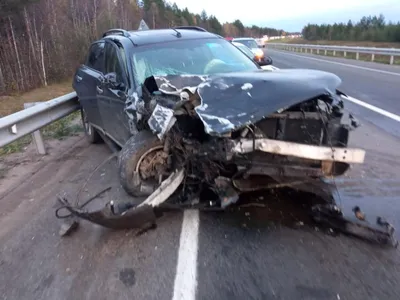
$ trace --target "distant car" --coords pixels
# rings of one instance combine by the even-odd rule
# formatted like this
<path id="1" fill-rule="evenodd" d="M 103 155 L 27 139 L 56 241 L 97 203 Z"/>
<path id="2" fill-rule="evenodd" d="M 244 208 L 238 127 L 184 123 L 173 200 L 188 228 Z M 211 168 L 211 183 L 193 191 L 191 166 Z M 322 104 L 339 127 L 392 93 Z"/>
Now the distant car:
<path id="1" fill-rule="evenodd" d="M 246 55 L 250 58 L 254 60 L 255 62 L 263 66 L 268 65 L 272 65 L 272 59 L 269 57 L 264 58 L 265 62 L 264 64 L 260 64 L 259 61 L 258 57 L 253 53 L 250 48 L 249 48 L 243 44 L 238 42 L 232 42 L 233 46 L 234 45 Z"/>
<path id="2" fill-rule="evenodd" d="M 271 57 L 265 55 L 263 49 L 260 49 L 260 46 L 259 46 L 254 38 L 236 38 L 232 39 L 232 42 L 240 43 L 244 45 L 250 49 L 253 53 L 254 55 L 254 59 L 260 66 L 273 64 L 272 63 L 272 61 Z"/>

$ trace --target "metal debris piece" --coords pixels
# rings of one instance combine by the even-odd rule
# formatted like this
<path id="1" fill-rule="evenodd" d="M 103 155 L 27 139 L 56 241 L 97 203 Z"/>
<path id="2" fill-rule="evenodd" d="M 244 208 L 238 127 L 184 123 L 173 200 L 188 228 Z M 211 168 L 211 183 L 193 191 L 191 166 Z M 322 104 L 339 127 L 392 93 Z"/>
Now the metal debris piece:
<path id="1" fill-rule="evenodd" d="M 67 236 L 71 234 L 72 232 L 76 231 L 79 226 L 79 223 L 77 219 L 73 217 L 71 217 L 66 219 L 65 219 L 61 226 L 59 231 L 59 235 L 63 237 L 63 236 Z"/>
<path id="2" fill-rule="evenodd" d="M 215 187 L 214 189 L 221 201 L 221 206 L 222 208 L 226 208 L 228 206 L 237 202 L 239 198 L 239 195 L 234 188 L 230 179 L 222 177 L 219 177 L 215 179 Z"/>
<path id="3" fill-rule="evenodd" d="M 394 227 L 378 216 L 376 224 L 371 224 L 365 220 L 361 221 L 356 218 L 348 218 L 344 216 L 342 211 L 335 205 L 329 204 L 327 205 L 315 205 L 312 209 L 312 216 L 315 221 L 324 225 L 328 228 L 339 231 L 343 233 L 352 235 L 371 242 L 383 245 L 389 245 L 397 248 L 398 242 L 394 235 Z"/>
<path id="4" fill-rule="evenodd" d="M 365 215 L 358 206 L 355 206 L 352 210 L 354 213 L 357 219 L 364 221 L 365 221 Z"/>
<path id="5" fill-rule="evenodd" d="M 59 201 L 63 204 L 63 208 L 68 210 L 73 216 L 82 218 L 91 222 L 108 228 L 117 229 L 127 229 L 138 228 L 142 229 L 154 226 L 157 216 L 153 208 L 155 208 L 164 202 L 172 195 L 182 182 L 184 178 L 184 170 L 182 169 L 171 174 L 167 179 L 163 181 L 159 188 L 143 202 L 137 206 L 133 207 L 132 203 L 122 203 L 119 205 L 111 201 L 101 210 L 90 212 L 84 210 L 83 206 L 75 207 L 71 205 L 64 195 L 64 197 L 58 196 Z M 87 204 L 88 200 L 84 203 Z"/>

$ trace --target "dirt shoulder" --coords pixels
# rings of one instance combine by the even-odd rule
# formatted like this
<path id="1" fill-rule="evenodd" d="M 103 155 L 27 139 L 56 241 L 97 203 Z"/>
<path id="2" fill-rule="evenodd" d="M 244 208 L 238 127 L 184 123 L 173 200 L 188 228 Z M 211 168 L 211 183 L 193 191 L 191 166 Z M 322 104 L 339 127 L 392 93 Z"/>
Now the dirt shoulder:
<path id="1" fill-rule="evenodd" d="M 18 111 L 24 109 L 23 104 L 29 102 L 38 102 L 47 101 L 53 98 L 55 98 L 71 92 L 73 91 L 71 81 L 64 81 L 59 83 L 50 85 L 49 86 L 37 88 L 25 93 L 2 96 L 0 96 L 0 117 L 2 117 Z"/>

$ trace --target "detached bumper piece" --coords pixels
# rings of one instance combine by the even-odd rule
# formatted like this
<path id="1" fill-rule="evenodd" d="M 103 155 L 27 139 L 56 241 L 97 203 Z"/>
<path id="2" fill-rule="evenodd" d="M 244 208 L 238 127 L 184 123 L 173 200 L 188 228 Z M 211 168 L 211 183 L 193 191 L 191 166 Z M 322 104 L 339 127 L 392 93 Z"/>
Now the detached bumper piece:
<path id="1" fill-rule="evenodd" d="M 347 148 L 320 146 L 296 143 L 263 138 L 264 139 L 257 139 L 253 140 L 245 139 L 241 139 L 235 146 L 233 150 L 234 152 L 242 154 L 252 152 L 256 150 L 275 154 L 291 156 L 308 159 L 349 163 L 363 163 L 365 158 L 365 151 L 361 149 Z"/>
<path id="2" fill-rule="evenodd" d="M 312 218 L 318 223 L 323 225 L 328 228 L 363 239 L 370 242 L 392 247 L 397 248 L 398 242 L 394 236 L 394 229 L 392 225 L 385 221 L 381 217 L 377 217 L 376 224 L 372 224 L 361 218 L 360 218 L 358 213 L 352 218 L 344 216 L 342 211 L 335 205 L 317 205 L 312 208 Z"/>
<path id="3" fill-rule="evenodd" d="M 157 218 L 161 216 L 162 212 L 157 210 L 176 190 L 182 182 L 184 178 L 184 169 L 174 171 L 166 180 L 161 183 L 160 187 L 156 190 L 143 202 L 136 206 L 132 203 L 118 203 L 116 204 L 112 201 L 108 202 L 102 210 L 90 211 L 85 210 L 84 206 L 96 198 L 94 197 L 88 200 L 81 206 L 72 206 L 66 197 L 58 196 L 58 199 L 62 206 L 56 210 L 56 217 L 63 219 L 73 218 L 60 230 L 62 236 L 67 235 L 72 231 L 72 226 L 76 228 L 77 217 L 105 227 L 113 229 L 142 229 L 155 224 Z M 62 215 L 58 212 L 62 209 L 66 209 L 70 214 Z"/>

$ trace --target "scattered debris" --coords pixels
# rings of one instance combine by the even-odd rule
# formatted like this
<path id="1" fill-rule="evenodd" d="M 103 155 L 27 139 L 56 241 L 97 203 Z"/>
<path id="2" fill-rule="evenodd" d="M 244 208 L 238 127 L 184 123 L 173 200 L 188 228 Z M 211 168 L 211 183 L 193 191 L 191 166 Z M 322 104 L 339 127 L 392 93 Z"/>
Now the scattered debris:
<path id="1" fill-rule="evenodd" d="M 364 219 L 361 221 L 357 218 L 346 218 L 340 208 L 335 205 L 329 204 L 331 205 L 317 205 L 312 208 L 312 216 L 316 222 L 320 223 L 328 227 L 328 230 L 337 230 L 345 234 L 349 234 L 374 243 L 391 246 L 397 248 L 398 242 L 394 235 L 394 229 L 392 225 L 383 221 L 379 216 L 376 220 L 376 224 L 371 224 Z"/>
<path id="2" fill-rule="evenodd" d="M 60 236 L 67 236 L 69 235 L 79 227 L 79 223 L 75 218 L 71 217 L 66 219 L 61 226 L 59 233 Z"/>

